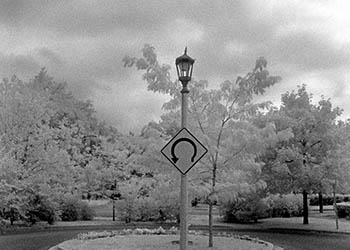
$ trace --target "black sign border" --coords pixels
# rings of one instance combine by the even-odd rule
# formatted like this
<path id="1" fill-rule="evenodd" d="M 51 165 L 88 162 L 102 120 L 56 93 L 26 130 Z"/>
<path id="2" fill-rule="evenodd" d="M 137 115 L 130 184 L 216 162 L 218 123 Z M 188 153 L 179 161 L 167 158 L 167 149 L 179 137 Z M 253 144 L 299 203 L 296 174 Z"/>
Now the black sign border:
<path id="1" fill-rule="evenodd" d="M 208 151 L 208 149 L 192 134 L 187 128 L 183 128 L 179 130 L 175 136 L 161 149 L 161 153 L 168 159 L 170 163 L 176 167 L 182 175 L 186 175 L 197 163 L 197 162 L 203 158 Z M 202 146 L 205 150 L 204 154 L 203 154 L 184 172 L 178 167 L 176 165 L 163 151 L 169 144 L 175 140 L 175 138 L 184 130 L 190 134 L 196 141 L 196 142 Z"/>

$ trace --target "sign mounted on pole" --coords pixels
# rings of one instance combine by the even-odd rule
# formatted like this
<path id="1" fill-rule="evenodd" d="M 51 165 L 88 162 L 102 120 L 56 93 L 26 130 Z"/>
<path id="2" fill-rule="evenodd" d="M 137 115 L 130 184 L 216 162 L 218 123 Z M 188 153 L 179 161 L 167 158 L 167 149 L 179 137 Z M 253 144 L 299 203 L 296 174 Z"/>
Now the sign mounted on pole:
<path id="1" fill-rule="evenodd" d="M 182 128 L 163 148 L 161 152 L 180 172 L 184 175 L 208 152 L 207 148 L 192 134 L 186 128 Z"/>

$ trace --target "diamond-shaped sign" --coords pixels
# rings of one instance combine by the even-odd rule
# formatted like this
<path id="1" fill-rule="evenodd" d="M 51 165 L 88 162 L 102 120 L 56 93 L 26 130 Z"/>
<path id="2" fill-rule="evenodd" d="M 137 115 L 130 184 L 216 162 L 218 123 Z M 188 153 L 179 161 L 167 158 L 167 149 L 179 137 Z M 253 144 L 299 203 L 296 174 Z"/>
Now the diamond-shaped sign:
<path id="1" fill-rule="evenodd" d="M 161 152 L 181 173 L 185 175 L 208 151 L 203 144 L 196 139 L 186 128 L 182 128 L 163 148 Z"/>

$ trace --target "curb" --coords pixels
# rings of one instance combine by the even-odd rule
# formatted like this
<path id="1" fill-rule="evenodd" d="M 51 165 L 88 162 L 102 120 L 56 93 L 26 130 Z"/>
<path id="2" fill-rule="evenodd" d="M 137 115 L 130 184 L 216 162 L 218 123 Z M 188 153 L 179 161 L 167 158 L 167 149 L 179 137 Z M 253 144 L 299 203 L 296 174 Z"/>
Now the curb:
<path id="1" fill-rule="evenodd" d="M 103 230 L 113 230 L 115 227 L 119 227 L 124 226 L 125 228 L 140 227 L 156 227 L 163 226 L 165 225 L 169 227 L 176 226 L 179 224 L 175 223 L 171 223 L 161 224 L 163 223 L 158 224 L 149 222 L 141 222 L 139 223 L 130 223 L 126 224 L 122 223 L 93 225 L 84 225 L 62 226 L 56 226 L 58 225 L 39 227 L 27 227 L 19 228 L 7 229 L 3 229 L 0 233 L 0 237 L 1 235 L 12 234 L 21 234 L 25 233 L 42 232 L 52 232 L 56 231 L 73 230 L 79 230 L 83 229 L 90 230 L 96 230 L 97 227 L 102 229 Z"/>
<path id="2" fill-rule="evenodd" d="M 339 234 L 350 235 L 350 232 L 338 231 L 321 230 L 313 229 L 307 229 L 289 228 L 264 228 L 267 230 L 283 232 L 306 232 L 311 233 L 328 234 Z"/>
<path id="3" fill-rule="evenodd" d="M 239 239 L 248 241 L 252 241 L 256 243 L 257 244 L 263 244 L 267 246 L 268 248 L 268 250 L 275 250 L 275 248 L 274 244 L 273 244 L 269 242 L 258 239 L 247 237 L 249 238 L 236 237 Z M 276 250 L 278 250 L 277 248 Z"/>
<path id="4" fill-rule="evenodd" d="M 59 247 L 59 245 L 52 247 L 49 249 L 47 250 L 66 250 L 63 248 Z"/>

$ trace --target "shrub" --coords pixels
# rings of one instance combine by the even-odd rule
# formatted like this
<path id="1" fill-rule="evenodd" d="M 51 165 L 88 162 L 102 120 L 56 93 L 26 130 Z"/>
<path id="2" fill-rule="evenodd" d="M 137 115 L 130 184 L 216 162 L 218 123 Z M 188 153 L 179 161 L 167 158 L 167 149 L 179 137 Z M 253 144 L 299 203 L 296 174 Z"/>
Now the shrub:
<path id="1" fill-rule="evenodd" d="M 337 210 L 338 214 L 338 217 L 341 218 L 345 218 L 350 219 L 350 203 L 340 203 L 336 205 Z"/>
<path id="2" fill-rule="evenodd" d="M 61 203 L 60 208 L 61 212 L 60 216 L 63 221 L 67 221 L 86 220 L 92 220 L 95 214 L 93 209 L 89 207 L 87 203 L 82 201 L 76 197 L 67 197 L 61 201 Z"/>
<path id="3" fill-rule="evenodd" d="M 268 197 L 268 201 L 270 209 L 270 215 L 273 217 L 286 217 L 301 216 L 303 212 L 303 202 L 302 197 L 301 195 L 291 194 L 282 195 L 276 194 L 278 195 L 272 195 Z"/>
<path id="4" fill-rule="evenodd" d="M 7 209 L 3 209 L 3 211 L 0 211 L 0 217 L 4 218 L 6 220 L 10 220 L 11 225 L 13 225 L 14 221 L 20 220 L 21 216 L 17 208 L 11 207 Z"/>
<path id="5" fill-rule="evenodd" d="M 199 203 L 200 199 L 197 197 L 193 197 L 195 198 L 191 200 L 191 203 L 192 207 L 196 207 Z"/>
<path id="6" fill-rule="evenodd" d="M 85 220 L 83 221 L 89 220 L 93 220 L 95 213 L 93 209 L 85 202 L 81 201 L 80 204 L 81 202 L 80 211 L 80 215 L 78 212 L 78 219 L 81 220 Z"/>
<path id="7" fill-rule="evenodd" d="M 172 220 L 178 218 L 179 210 L 179 205 L 177 204 L 175 205 L 161 200 L 157 200 L 153 197 L 141 197 L 132 199 L 130 198 L 123 199 L 119 208 L 120 214 L 120 218 L 126 222 L 137 221 L 159 221 Z"/>
<path id="8" fill-rule="evenodd" d="M 30 222 L 32 224 L 34 224 L 39 221 L 45 221 L 49 223 L 49 224 L 53 224 L 55 220 L 55 209 L 53 204 L 46 197 L 36 194 L 34 194 L 29 197 L 28 206 L 25 213 L 26 217 L 26 220 Z"/>
<path id="9" fill-rule="evenodd" d="M 159 215 L 158 219 L 156 219 L 161 221 L 170 220 L 177 220 L 177 222 L 179 222 L 180 212 L 180 207 L 179 194 L 178 192 L 173 190 L 173 188 L 171 191 L 167 190 L 167 192 L 163 194 L 163 190 L 158 189 L 154 194 L 153 192 L 152 197 L 157 200 Z"/>
<path id="10" fill-rule="evenodd" d="M 74 221 L 78 220 L 78 212 L 76 204 L 72 202 L 66 202 L 61 205 L 61 213 L 60 218 L 61 216 L 62 221 Z"/>
<path id="11" fill-rule="evenodd" d="M 171 191 L 164 188 L 165 189 L 156 189 L 149 192 L 149 196 L 139 196 L 131 195 L 125 196 L 121 201 L 120 207 L 118 208 L 119 212 L 119 217 L 126 222 L 137 221 L 157 221 L 174 220 L 179 218 L 179 205 L 178 192 Z"/>
<path id="12" fill-rule="evenodd" d="M 253 221 L 255 222 L 259 219 L 268 217 L 269 213 L 268 214 L 269 208 L 266 199 L 261 199 L 258 194 L 253 193 L 248 194 L 241 194 L 233 199 L 228 201 L 221 202 L 220 208 L 220 213 L 223 217 L 226 222 L 232 222 L 245 223 Z"/>
<path id="13" fill-rule="evenodd" d="M 136 221 L 153 221 L 157 220 L 160 216 L 158 207 L 155 200 L 153 198 L 149 197 L 140 197 L 137 201 Z"/>

